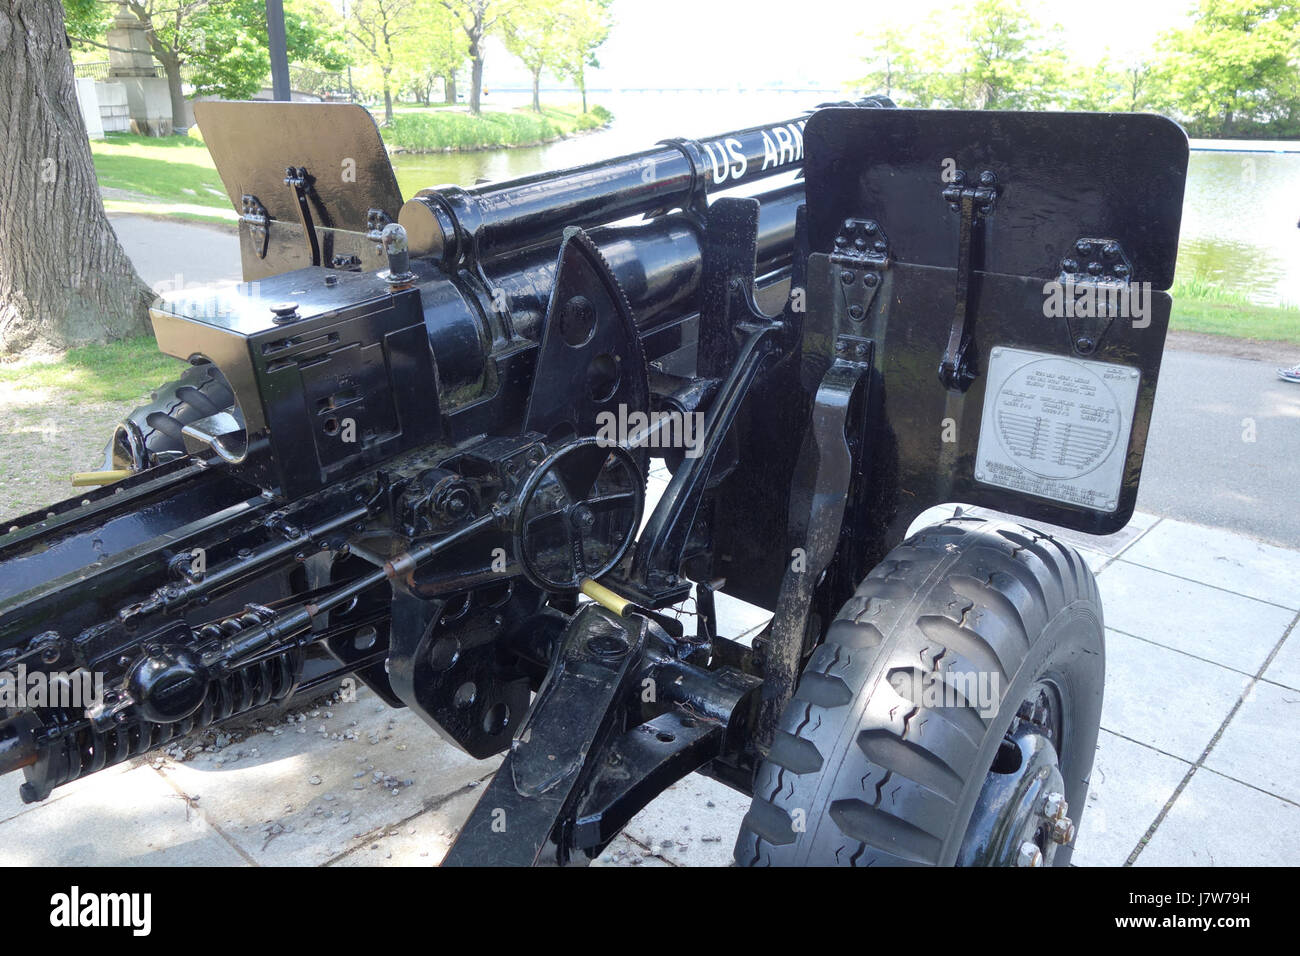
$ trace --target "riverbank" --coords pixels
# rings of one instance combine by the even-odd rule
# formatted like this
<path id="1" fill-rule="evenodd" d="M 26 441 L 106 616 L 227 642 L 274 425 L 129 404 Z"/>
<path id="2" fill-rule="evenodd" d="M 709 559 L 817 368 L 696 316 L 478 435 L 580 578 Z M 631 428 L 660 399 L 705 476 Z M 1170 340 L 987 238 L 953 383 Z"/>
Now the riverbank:
<path id="1" fill-rule="evenodd" d="M 422 153 L 468 151 L 499 148 L 518 148 L 542 145 L 575 133 L 588 132 L 603 128 L 611 121 L 613 115 L 598 105 L 585 113 L 579 108 L 562 108 L 545 106 L 541 113 L 520 109 L 507 112 L 485 112 L 477 116 L 455 109 L 403 110 L 395 113 L 392 123 L 380 128 L 389 151 Z"/>
<path id="2" fill-rule="evenodd" d="M 1242 339 L 1268 346 L 1275 344 L 1300 345 L 1300 308 L 1292 305 L 1271 306 L 1252 303 L 1243 295 L 1226 290 L 1212 282 L 1195 277 L 1176 282 L 1172 290 L 1173 304 L 1170 325 L 1170 332 L 1193 333 L 1200 336 Z"/>

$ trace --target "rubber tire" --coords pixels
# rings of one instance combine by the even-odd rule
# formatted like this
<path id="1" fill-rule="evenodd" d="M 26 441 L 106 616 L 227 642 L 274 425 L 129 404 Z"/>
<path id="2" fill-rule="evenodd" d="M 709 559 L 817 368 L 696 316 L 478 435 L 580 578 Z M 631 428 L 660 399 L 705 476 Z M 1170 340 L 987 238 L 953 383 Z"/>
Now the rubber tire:
<path id="1" fill-rule="evenodd" d="M 184 371 L 179 379 L 165 384 L 153 391 L 150 403 L 135 409 L 127 415 L 106 448 L 103 467 L 107 469 L 152 467 L 185 454 L 182 430 L 184 426 L 220 411 L 231 410 L 242 420 L 233 392 L 225 376 L 214 364 L 205 361 L 193 365 Z M 134 461 L 127 444 L 125 431 L 132 428 L 138 431 L 146 459 L 142 463 Z"/>
<path id="2" fill-rule="evenodd" d="M 953 865 L 996 750 L 1030 687 L 1045 675 L 1060 685 L 1063 732 L 1059 755 L 1072 817 L 1078 825 L 1085 803 L 1100 721 L 1104 667 L 1103 618 L 1096 581 L 1081 555 L 1055 539 L 1022 526 L 958 517 L 927 528 L 900 544 L 864 581 L 830 626 L 825 640 L 811 656 L 768 755 L 757 770 L 752 805 L 743 822 L 734 854 L 738 865 Z M 950 672 L 999 674 L 997 714 L 989 720 L 973 707 L 923 707 L 902 695 L 925 674 L 935 674 L 939 659 Z M 1059 847 L 1054 865 L 1068 865 L 1072 847 Z"/>

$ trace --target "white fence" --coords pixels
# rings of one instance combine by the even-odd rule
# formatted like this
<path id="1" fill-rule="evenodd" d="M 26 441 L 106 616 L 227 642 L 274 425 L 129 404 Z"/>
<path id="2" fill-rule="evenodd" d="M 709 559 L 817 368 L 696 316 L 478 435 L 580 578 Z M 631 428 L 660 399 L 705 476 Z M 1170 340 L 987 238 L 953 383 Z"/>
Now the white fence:
<path id="1" fill-rule="evenodd" d="M 105 132 L 124 132 L 130 130 L 130 121 L 127 91 L 122 83 L 109 80 L 94 80 L 87 78 L 77 78 L 76 87 L 80 107 L 90 138 L 95 139 L 103 138 Z"/>

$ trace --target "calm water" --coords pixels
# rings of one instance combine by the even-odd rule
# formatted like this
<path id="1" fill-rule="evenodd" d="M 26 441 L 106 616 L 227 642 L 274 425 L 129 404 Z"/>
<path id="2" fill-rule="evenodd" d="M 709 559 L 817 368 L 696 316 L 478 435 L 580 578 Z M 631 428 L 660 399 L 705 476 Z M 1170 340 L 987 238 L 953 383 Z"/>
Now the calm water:
<path id="1" fill-rule="evenodd" d="M 1277 154 L 1193 151 L 1184 209 L 1178 276 L 1203 276 L 1263 304 L 1300 303 L 1300 153 Z M 798 115 L 824 99 L 814 94 L 722 93 L 596 94 L 591 98 L 613 110 L 616 119 L 610 129 L 534 148 L 478 152 L 394 156 L 394 165 L 403 195 L 409 197 L 421 188 L 442 184 L 473 184 L 477 179 L 504 180 L 542 170 L 564 168 L 650 147 L 659 140 L 677 136 L 700 137 Z M 489 109 L 518 105 L 522 100 L 497 95 L 488 104 Z"/>

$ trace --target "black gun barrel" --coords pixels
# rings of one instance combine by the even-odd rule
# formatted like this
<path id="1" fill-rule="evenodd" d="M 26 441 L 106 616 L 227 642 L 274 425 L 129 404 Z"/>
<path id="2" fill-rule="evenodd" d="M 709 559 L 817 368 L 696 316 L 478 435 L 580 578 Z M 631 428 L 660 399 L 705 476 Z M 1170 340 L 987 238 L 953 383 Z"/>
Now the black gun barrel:
<path id="1" fill-rule="evenodd" d="M 480 262 L 544 241 L 562 226 L 592 227 L 634 216 L 701 204 L 707 194 L 802 168 L 803 129 L 810 112 L 779 122 L 741 129 L 700 140 L 672 139 L 648 150 L 561 171 L 540 173 L 514 180 L 468 188 L 445 186 L 422 190 L 403 206 L 399 220 L 408 233 L 412 254 L 432 257 L 449 267 L 472 255 Z M 856 105 L 873 108 L 887 105 L 878 98 L 869 98 Z"/>

